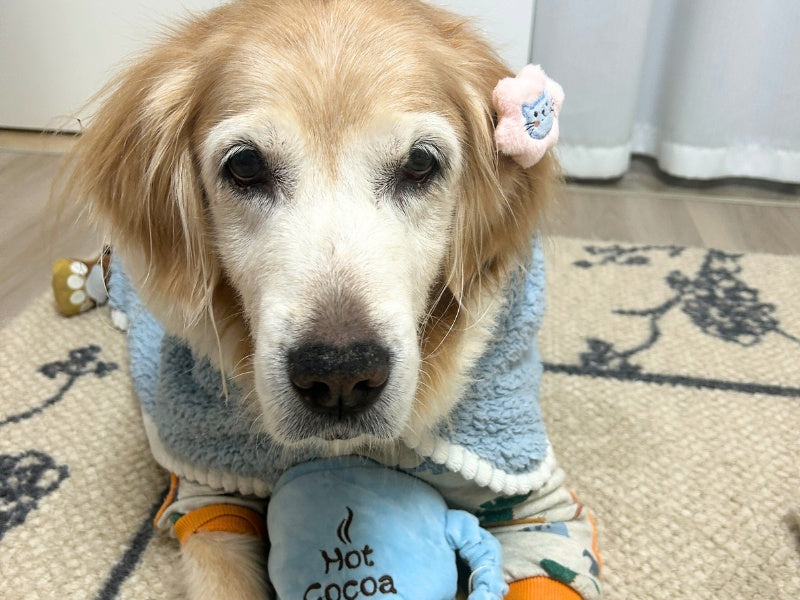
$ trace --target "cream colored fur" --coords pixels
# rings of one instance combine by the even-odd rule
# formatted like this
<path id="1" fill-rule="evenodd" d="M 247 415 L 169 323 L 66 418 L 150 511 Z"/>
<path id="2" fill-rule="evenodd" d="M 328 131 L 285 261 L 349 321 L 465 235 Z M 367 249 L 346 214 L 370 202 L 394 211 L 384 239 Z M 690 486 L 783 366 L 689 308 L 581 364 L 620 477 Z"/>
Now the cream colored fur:
<path id="1" fill-rule="evenodd" d="M 182 557 L 183 577 L 187 594 L 191 600 L 248 599 L 267 598 L 270 592 L 266 577 L 266 548 L 253 536 L 222 532 L 200 532 L 189 537 L 182 547 Z"/>
<path id="2" fill-rule="evenodd" d="M 527 171 L 495 152 L 491 92 L 500 78 L 511 75 L 485 43 L 460 18 L 413 0 L 241 0 L 180 25 L 112 84 L 76 151 L 70 196 L 88 200 L 91 213 L 103 224 L 151 312 L 198 352 L 205 353 L 248 392 L 256 425 L 286 443 L 299 443 L 293 423 L 302 418 L 293 405 L 275 357 L 303 331 L 325 304 L 343 293 L 356 297 L 396 359 L 377 418 L 381 426 L 363 437 L 356 429 L 334 431 L 336 449 L 354 450 L 359 444 L 398 439 L 429 427 L 451 409 L 466 382 L 467 373 L 487 342 L 509 270 L 522 263 L 557 174 L 550 155 Z M 266 594 L 255 542 L 225 535 L 197 534 L 183 547 L 187 584 L 191 598 L 255 598 Z M 242 142 L 257 149 L 277 170 L 272 192 L 245 201 L 222 176 L 227 158 Z M 439 178 L 404 195 L 380 184 L 404 162 L 414 144 L 429 144 L 444 160 Z"/>

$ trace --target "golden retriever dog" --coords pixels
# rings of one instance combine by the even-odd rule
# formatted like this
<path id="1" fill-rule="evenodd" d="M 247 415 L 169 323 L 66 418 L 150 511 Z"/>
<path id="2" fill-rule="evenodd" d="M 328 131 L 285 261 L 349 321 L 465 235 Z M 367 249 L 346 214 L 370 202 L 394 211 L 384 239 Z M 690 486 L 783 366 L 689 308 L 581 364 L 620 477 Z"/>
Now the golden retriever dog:
<path id="1" fill-rule="evenodd" d="M 538 222 L 559 175 L 551 154 L 528 170 L 496 152 L 492 90 L 501 78 L 513 75 L 465 20 L 416 0 L 239 0 L 179 25 L 111 85 L 75 151 L 71 196 L 88 200 L 91 213 L 103 225 L 149 310 L 173 333 L 239 383 L 252 407 L 253 425 L 287 446 L 313 444 L 323 452 L 352 452 L 365 445 L 390 441 L 441 420 L 458 401 L 473 364 L 486 346 L 510 272 L 528 261 Z M 194 534 L 182 548 L 187 590 L 192 598 L 258 598 L 267 595 L 262 549 L 256 539 L 220 531 Z"/>

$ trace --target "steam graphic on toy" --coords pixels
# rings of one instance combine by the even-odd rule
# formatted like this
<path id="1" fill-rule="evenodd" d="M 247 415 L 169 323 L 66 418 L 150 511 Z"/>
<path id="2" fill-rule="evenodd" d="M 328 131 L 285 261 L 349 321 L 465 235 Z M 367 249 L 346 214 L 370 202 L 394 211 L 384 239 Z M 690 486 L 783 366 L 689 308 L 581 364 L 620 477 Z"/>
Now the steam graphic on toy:
<path id="1" fill-rule="evenodd" d="M 349 534 L 349 530 L 353 520 L 353 512 L 351 508 L 347 505 L 347 517 L 345 517 L 339 525 L 337 529 L 337 536 L 343 544 L 351 544 L 352 540 Z"/>
<path id="2" fill-rule="evenodd" d="M 303 599 L 330 598 L 353 598 L 387 594 L 394 595 L 398 593 L 391 575 L 373 573 L 372 570 L 376 565 L 373 555 L 374 550 L 367 544 L 351 550 L 345 547 L 354 544 L 349 532 L 355 514 L 350 506 L 346 506 L 347 515 L 338 525 L 336 531 L 337 537 L 344 547 L 335 547 L 331 553 L 324 549 L 319 550 L 324 566 L 324 576 L 334 576 L 332 580 L 311 583 L 306 589 Z M 337 580 L 337 575 L 347 573 L 345 582 Z"/>

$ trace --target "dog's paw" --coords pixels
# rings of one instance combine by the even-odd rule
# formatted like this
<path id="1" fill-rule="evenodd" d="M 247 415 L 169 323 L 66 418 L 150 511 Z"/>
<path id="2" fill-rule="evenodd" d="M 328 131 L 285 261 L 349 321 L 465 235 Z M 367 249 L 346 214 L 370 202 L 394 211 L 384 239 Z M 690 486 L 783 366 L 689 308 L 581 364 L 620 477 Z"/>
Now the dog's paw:
<path id="1" fill-rule="evenodd" d="M 218 531 L 211 532 L 199 532 L 192 535 L 181 545 L 184 577 L 188 599 L 193 600 L 271 600 L 275 598 L 266 579 L 266 550 L 263 543 L 255 536 Z"/>

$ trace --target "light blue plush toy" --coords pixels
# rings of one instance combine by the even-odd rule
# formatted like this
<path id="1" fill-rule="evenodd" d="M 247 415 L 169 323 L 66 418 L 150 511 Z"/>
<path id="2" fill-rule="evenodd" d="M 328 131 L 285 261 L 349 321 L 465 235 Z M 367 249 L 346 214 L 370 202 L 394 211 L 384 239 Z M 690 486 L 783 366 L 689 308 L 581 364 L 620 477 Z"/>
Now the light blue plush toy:
<path id="1" fill-rule="evenodd" d="M 270 578 L 280 600 L 343 600 L 348 599 L 453 600 L 457 593 L 456 553 L 471 570 L 469 600 L 501 600 L 508 589 L 502 578 L 499 542 L 480 526 L 476 517 L 464 511 L 449 509 L 437 491 L 417 478 L 360 457 L 349 456 L 303 463 L 287 471 L 276 484 L 268 509 L 268 528 L 271 546 L 268 565 Z"/>

